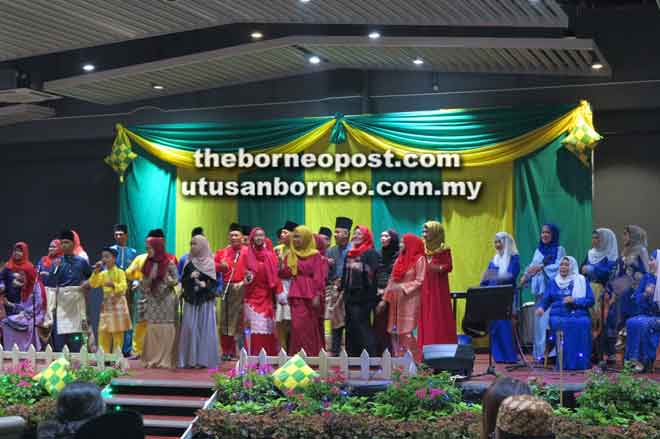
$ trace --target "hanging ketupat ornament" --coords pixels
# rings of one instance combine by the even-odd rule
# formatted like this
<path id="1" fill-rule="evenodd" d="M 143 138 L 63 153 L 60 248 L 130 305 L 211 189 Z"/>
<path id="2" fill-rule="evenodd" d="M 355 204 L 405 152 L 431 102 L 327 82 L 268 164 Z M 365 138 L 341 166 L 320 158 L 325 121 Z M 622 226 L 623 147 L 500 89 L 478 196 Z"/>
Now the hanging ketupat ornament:
<path id="1" fill-rule="evenodd" d="M 592 113 L 589 104 L 585 101 L 581 101 L 580 108 L 577 113 L 574 128 L 570 130 L 569 134 L 561 143 L 578 158 L 585 166 L 589 167 L 591 154 L 597 144 L 603 137 L 597 133 L 593 126 Z"/>
<path id="2" fill-rule="evenodd" d="M 113 144 L 112 151 L 104 160 L 119 176 L 121 184 L 124 182 L 124 176 L 125 172 L 137 156 L 132 150 L 131 144 L 126 133 L 124 127 L 120 124 L 116 124 L 117 135 Z"/>

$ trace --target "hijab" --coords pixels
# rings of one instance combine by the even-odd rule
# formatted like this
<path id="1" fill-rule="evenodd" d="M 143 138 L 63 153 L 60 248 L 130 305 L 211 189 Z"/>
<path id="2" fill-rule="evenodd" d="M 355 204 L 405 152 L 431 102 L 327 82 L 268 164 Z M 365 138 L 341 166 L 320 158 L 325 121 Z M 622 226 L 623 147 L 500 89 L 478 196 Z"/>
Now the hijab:
<path id="1" fill-rule="evenodd" d="M 638 255 L 641 259 L 645 270 L 648 270 L 648 254 L 646 250 L 647 245 L 647 232 L 642 228 L 635 225 L 627 225 L 624 230 L 627 231 L 630 237 L 628 244 L 623 247 L 622 254 L 624 261 L 629 264 L 635 261 Z"/>
<path id="2" fill-rule="evenodd" d="M 618 258 L 618 246 L 616 237 L 613 231 L 607 228 L 598 228 L 593 232 L 598 234 L 599 238 L 599 245 L 595 248 L 590 249 L 588 252 L 588 260 L 590 264 L 596 264 L 605 258 L 610 262 L 615 262 Z"/>
<path id="3" fill-rule="evenodd" d="M 17 242 L 14 246 L 9 260 L 6 265 L 13 273 L 22 273 L 24 277 L 24 284 L 21 290 L 21 299 L 22 301 L 26 300 L 33 291 L 37 277 L 37 271 L 29 259 L 29 248 L 26 242 Z M 18 259 L 16 256 L 16 250 L 17 248 L 21 250 L 23 254 L 22 258 Z"/>
<path id="4" fill-rule="evenodd" d="M 142 272 L 145 278 L 149 278 L 154 264 L 157 264 L 157 273 L 156 277 L 153 281 L 154 286 L 155 285 L 164 280 L 170 260 L 165 251 L 165 242 L 163 238 L 149 237 L 147 240 L 147 244 L 153 249 L 154 255 L 147 258 L 143 267 Z"/>
<path id="5" fill-rule="evenodd" d="M 357 245 L 353 245 L 351 249 L 347 252 L 347 257 L 352 258 L 360 257 L 365 252 L 374 248 L 373 236 L 370 230 L 366 226 L 358 225 L 357 224 L 356 229 L 362 231 L 363 238 L 361 242 Z"/>
<path id="6" fill-rule="evenodd" d="M 445 244 L 445 232 L 441 223 L 436 221 L 427 221 L 424 225 L 427 229 L 427 234 L 424 241 L 425 245 L 425 252 L 427 256 L 432 256 L 437 253 L 445 250 L 449 248 Z"/>
<path id="7" fill-rule="evenodd" d="M 399 251 L 399 236 L 397 232 L 393 229 L 389 229 L 385 231 L 390 237 L 390 242 L 387 247 L 383 247 L 381 251 L 381 257 L 382 265 L 389 267 L 394 263 L 397 258 Z"/>
<path id="8" fill-rule="evenodd" d="M 49 250 L 48 255 L 42 257 L 40 263 L 43 269 L 48 270 L 50 269 L 54 260 L 58 258 L 63 256 L 63 252 L 61 246 L 61 241 L 57 239 L 50 241 L 49 247 L 54 246 L 56 249 L 54 255 L 51 255 Z"/>
<path id="9" fill-rule="evenodd" d="M 191 245 L 190 256 L 187 260 L 186 265 L 192 263 L 196 270 L 215 280 L 216 276 L 215 265 L 209 243 L 207 238 L 202 235 L 197 235 L 191 238 L 191 241 L 198 245 L 193 249 Z"/>
<path id="10" fill-rule="evenodd" d="M 656 282 L 653 300 L 658 305 L 656 306 L 660 307 L 660 283 L 657 279 L 659 279 L 660 277 L 660 259 L 659 261 L 660 253 L 660 249 L 656 249 L 653 254 L 653 256 L 656 261 L 657 268 L 656 268 Z"/>
<path id="11" fill-rule="evenodd" d="M 566 256 L 561 259 L 569 261 L 569 272 L 566 277 L 562 277 L 559 271 L 555 277 L 555 281 L 561 290 L 568 288 L 572 281 L 573 284 L 572 293 L 572 298 L 577 299 L 584 298 L 586 294 L 586 280 L 578 271 L 578 265 L 576 259 L 570 256 Z"/>
<path id="12" fill-rule="evenodd" d="M 559 228 L 555 224 L 547 223 L 542 226 L 547 227 L 551 233 L 551 241 L 547 244 L 543 243 L 543 241 L 539 240 L 538 250 L 544 257 L 544 265 L 549 264 L 554 264 L 556 261 L 559 245 L 560 232 Z"/>
<path id="13" fill-rule="evenodd" d="M 318 254 L 319 252 L 316 248 L 316 244 L 314 239 L 312 230 L 305 226 L 302 225 L 295 228 L 293 233 L 301 234 L 302 240 L 302 244 L 300 248 L 295 247 L 292 235 L 289 240 L 289 248 L 287 254 L 287 264 L 293 276 L 296 276 L 298 272 L 298 258 L 306 258 Z"/>
<path id="14" fill-rule="evenodd" d="M 498 266 L 498 278 L 503 278 L 507 276 L 509 264 L 512 256 L 515 255 L 519 255 L 515 241 L 511 235 L 505 232 L 497 232 L 494 239 L 503 243 L 503 250 L 500 252 L 496 252 L 492 260 L 493 265 Z"/>
<path id="15" fill-rule="evenodd" d="M 258 247 L 254 240 L 257 231 L 261 231 L 265 233 L 264 229 L 260 227 L 254 227 L 249 234 L 249 241 L 246 264 L 246 269 L 257 275 L 259 261 L 261 262 L 265 270 L 267 284 L 272 290 L 277 286 L 278 274 L 278 260 L 272 248 L 272 242 L 269 238 L 265 238 L 263 243 Z"/>
<path id="16" fill-rule="evenodd" d="M 404 250 L 398 255 L 393 267 L 391 278 L 396 282 L 401 282 L 405 276 L 406 273 L 416 264 L 420 257 L 424 256 L 425 250 L 424 245 L 424 241 L 420 238 L 413 234 L 408 233 L 403 235 Z"/>
<path id="17" fill-rule="evenodd" d="M 73 254 L 77 256 L 84 257 L 82 258 L 88 259 L 88 256 L 86 252 L 83 247 L 82 247 L 80 238 L 78 234 L 75 230 L 71 230 L 74 236 L 74 245 Z"/>

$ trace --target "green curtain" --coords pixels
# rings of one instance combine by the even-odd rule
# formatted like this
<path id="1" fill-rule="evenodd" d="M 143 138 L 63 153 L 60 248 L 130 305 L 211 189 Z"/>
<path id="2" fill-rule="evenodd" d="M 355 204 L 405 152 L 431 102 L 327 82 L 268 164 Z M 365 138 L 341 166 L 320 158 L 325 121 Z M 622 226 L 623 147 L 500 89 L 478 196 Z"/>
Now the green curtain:
<path id="1" fill-rule="evenodd" d="M 160 145 L 188 151 L 194 151 L 200 148 L 209 148 L 217 152 L 231 152 L 243 148 L 247 150 L 274 146 L 288 143 L 301 137 L 332 119 L 332 117 L 311 117 L 309 118 L 295 118 L 250 122 L 246 121 L 218 123 L 214 122 L 202 123 L 163 124 L 137 126 L 128 128 L 136 134 Z"/>
<path id="2" fill-rule="evenodd" d="M 515 162 L 515 234 L 521 258 L 521 271 L 530 263 L 534 250 L 538 245 L 541 227 L 545 223 L 554 223 L 560 228 L 560 243 L 566 250 L 568 255 L 573 256 L 580 264 L 591 244 L 592 220 L 592 179 L 590 169 L 586 168 L 568 151 L 561 144 L 562 136 L 548 146 Z M 524 293 L 524 301 L 533 300 L 528 288 Z"/>
<path id="3" fill-rule="evenodd" d="M 263 227 L 267 234 L 274 242 L 277 246 L 276 231 L 283 226 L 286 220 L 291 220 L 301 224 L 305 224 L 305 204 L 304 197 L 288 196 L 284 197 L 244 197 L 238 198 L 238 219 L 241 224 Z M 239 181 L 267 181 L 277 177 L 287 182 L 304 181 L 304 168 L 289 169 L 284 172 L 280 169 L 274 168 L 266 168 L 240 174 Z"/>
<path id="4" fill-rule="evenodd" d="M 145 251 L 145 238 L 149 231 L 156 228 L 162 228 L 166 237 L 166 247 L 168 252 L 175 253 L 176 231 L 176 168 L 162 163 L 134 148 L 139 155 L 133 162 L 131 170 L 127 175 L 124 183 L 120 185 L 120 215 L 119 222 L 127 225 L 129 229 L 129 246 L 136 248 L 140 252 Z"/>
<path id="5" fill-rule="evenodd" d="M 473 149 L 512 139 L 549 123 L 570 111 L 575 105 L 557 105 L 519 108 L 498 108 L 443 110 L 366 115 L 344 116 L 338 113 L 334 118 L 352 127 L 403 145 L 433 150 L 454 151 Z M 217 152 L 231 152 L 242 148 L 249 150 L 285 144 L 301 137 L 332 119 L 333 117 L 312 117 L 308 118 L 293 118 L 251 122 L 193 123 L 144 125 L 129 127 L 130 131 L 150 141 L 163 146 L 189 151 L 207 147 Z M 341 143 L 347 138 L 342 124 L 338 123 L 333 129 L 332 135 L 333 143 Z"/>
<path id="6" fill-rule="evenodd" d="M 395 196 L 385 197 L 373 196 L 371 200 L 372 212 L 372 229 L 377 247 L 380 248 L 380 241 L 379 237 L 381 232 L 390 228 L 396 229 L 400 236 L 406 233 L 412 233 L 421 237 L 421 228 L 423 223 L 430 219 L 440 219 L 441 213 L 441 197 L 399 197 Z M 389 182 L 406 181 L 430 181 L 437 187 L 442 181 L 440 170 L 435 168 L 431 169 L 415 168 L 411 169 L 399 168 L 382 168 L 372 170 L 373 188 L 378 182 L 385 181 Z"/>

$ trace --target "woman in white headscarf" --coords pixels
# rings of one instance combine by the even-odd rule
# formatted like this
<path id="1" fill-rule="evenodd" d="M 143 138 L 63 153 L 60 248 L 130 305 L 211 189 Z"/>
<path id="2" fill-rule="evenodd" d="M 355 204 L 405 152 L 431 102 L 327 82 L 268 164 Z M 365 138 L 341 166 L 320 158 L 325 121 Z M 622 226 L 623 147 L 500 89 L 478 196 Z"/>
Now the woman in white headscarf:
<path id="1" fill-rule="evenodd" d="M 215 305 L 217 281 L 215 266 L 208 240 L 202 235 L 197 235 L 192 237 L 189 257 L 181 275 L 181 283 L 183 288 L 184 310 L 179 339 L 178 360 L 178 368 L 215 368 L 220 362 L 217 338 Z"/>
<path id="2" fill-rule="evenodd" d="M 601 305 L 603 304 L 601 300 L 603 290 L 613 275 L 618 259 L 618 248 L 616 236 L 612 230 L 605 228 L 598 228 L 592 232 L 592 247 L 588 252 L 581 266 L 581 272 L 590 283 L 595 299 L 595 305 L 591 308 L 592 326 L 592 337 L 594 338 L 601 336 L 603 327 L 601 315 Z M 607 306 L 605 306 L 605 316 L 607 313 Z"/>
<path id="3" fill-rule="evenodd" d="M 512 285 L 515 287 L 520 268 L 520 261 L 516 244 L 512 236 L 505 232 L 498 232 L 495 236 L 494 241 L 495 253 L 481 281 L 482 286 Z M 492 344 L 491 349 L 493 357 L 497 363 L 516 363 L 518 359 L 518 354 L 515 347 L 511 320 L 491 321 L 490 330 Z M 514 288 L 513 307 L 513 312 L 517 313 L 518 306 L 517 293 Z"/>
<path id="4" fill-rule="evenodd" d="M 563 370 L 583 370 L 591 367 L 591 321 L 589 309 L 594 303 L 594 297 L 590 286 L 585 277 L 578 273 L 578 266 L 576 261 L 572 256 L 561 257 L 558 274 L 549 283 L 537 312 L 540 317 L 550 308 L 550 340 L 556 340 L 557 331 L 562 331 L 564 336 L 563 351 Z"/>
<path id="5" fill-rule="evenodd" d="M 652 371 L 660 338 L 660 284 L 656 281 L 660 273 L 660 264 L 658 260 L 660 256 L 660 250 L 656 249 L 652 254 L 649 261 L 649 272 L 643 276 L 635 293 L 635 301 L 640 314 L 627 320 L 626 326 L 627 334 L 624 360 L 633 362 L 635 370 L 639 372 L 646 371 Z"/>

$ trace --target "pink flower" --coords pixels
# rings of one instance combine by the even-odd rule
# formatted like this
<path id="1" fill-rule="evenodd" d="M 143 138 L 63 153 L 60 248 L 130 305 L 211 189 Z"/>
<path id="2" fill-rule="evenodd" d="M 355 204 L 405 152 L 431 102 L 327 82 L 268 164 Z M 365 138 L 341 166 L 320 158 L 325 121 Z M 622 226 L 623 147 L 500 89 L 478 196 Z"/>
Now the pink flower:
<path id="1" fill-rule="evenodd" d="M 323 417 L 330 417 L 331 415 L 332 414 L 328 411 L 324 411 L 322 414 Z"/>
<path id="2" fill-rule="evenodd" d="M 288 389 L 287 391 L 286 389 L 285 395 L 288 397 L 293 397 L 295 395 L 295 391 L 292 389 Z"/>
<path id="3" fill-rule="evenodd" d="M 418 389 L 416 392 L 416 397 L 421 400 L 425 398 L 427 393 L 427 389 L 425 388 L 421 388 L 423 389 Z"/>
<path id="4" fill-rule="evenodd" d="M 437 397 L 441 396 L 445 394 L 445 391 L 442 389 L 430 389 L 430 399 L 433 400 Z"/>
<path id="5" fill-rule="evenodd" d="M 225 373 L 226 376 L 230 378 L 235 378 L 237 374 L 236 370 L 233 368 L 231 369 Z"/>
<path id="6" fill-rule="evenodd" d="M 327 402 L 323 402 L 323 408 L 326 409 L 330 407 L 330 403 L 326 401 Z"/>
<path id="7" fill-rule="evenodd" d="M 243 383 L 243 387 L 249 389 L 253 387 L 253 382 L 250 380 L 245 380 Z"/>
<path id="8" fill-rule="evenodd" d="M 340 393 L 340 389 L 336 387 L 332 387 L 331 389 L 331 393 L 334 395 L 339 395 Z"/>
<path id="9" fill-rule="evenodd" d="M 29 387 L 32 385 L 29 382 L 22 380 L 18 383 L 18 387 Z"/>

